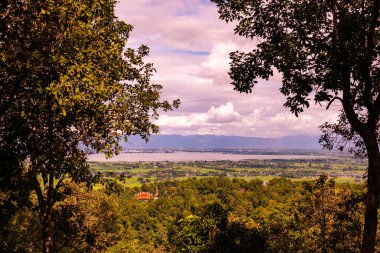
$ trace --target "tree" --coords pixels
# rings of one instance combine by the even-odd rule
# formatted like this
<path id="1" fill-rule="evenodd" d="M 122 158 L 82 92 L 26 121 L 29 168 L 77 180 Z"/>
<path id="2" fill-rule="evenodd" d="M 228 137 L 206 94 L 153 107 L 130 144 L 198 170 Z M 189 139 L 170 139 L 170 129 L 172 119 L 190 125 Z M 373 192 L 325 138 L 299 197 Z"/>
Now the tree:
<path id="1" fill-rule="evenodd" d="M 362 229 L 360 218 L 356 213 L 361 211 L 360 205 L 362 201 L 354 201 L 351 196 L 353 193 L 344 185 L 336 187 L 334 180 L 329 178 L 325 175 L 322 175 L 313 182 L 303 182 L 303 196 L 292 203 L 290 210 L 289 227 L 293 229 L 288 229 L 290 235 L 297 235 L 299 240 L 304 242 L 303 246 L 306 246 L 310 252 L 358 252 L 360 248 L 360 236 Z"/>
<path id="2" fill-rule="evenodd" d="M 96 0 L 74 1 L 10 0 L 0 3 L 0 82 L 1 86 L 0 115 L 0 150 L 1 156 L 0 167 L 8 166 L 10 158 L 16 161 L 38 198 L 40 220 L 43 228 L 43 248 L 45 253 L 54 251 L 53 237 L 55 224 L 53 213 L 54 204 L 65 197 L 65 180 L 71 180 L 77 182 L 91 181 L 92 176 L 86 161 L 86 153 L 81 147 L 90 147 L 109 156 L 120 153 L 120 140 L 127 141 L 129 135 L 139 135 L 147 141 L 150 133 L 157 133 L 158 127 L 151 121 L 159 116 L 158 110 L 169 110 L 179 105 L 179 101 L 167 102 L 160 99 L 161 85 L 151 83 L 150 79 L 154 71 L 153 64 L 143 62 L 143 57 L 149 54 L 149 49 L 144 45 L 136 49 L 125 48 L 132 26 L 118 20 L 114 13 L 115 0 Z M 14 173 L 18 179 L 19 173 Z"/>
<path id="3" fill-rule="evenodd" d="M 275 0 L 263 1 L 246 1 L 212 0 L 219 8 L 220 18 L 228 22 L 237 21 L 235 33 L 255 41 L 255 48 L 250 52 L 233 52 L 230 56 L 232 60 L 229 74 L 237 91 L 251 93 L 258 78 L 269 79 L 275 69 L 282 74 L 282 86 L 280 90 L 287 98 L 284 106 L 290 109 L 296 116 L 309 106 L 311 99 L 328 109 L 334 101 L 339 101 L 342 106 L 340 118 L 336 124 L 326 124 L 322 126 L 323 134 L 320 141 L 325 147 L 343 149 L 345 144 L 351 144 L 350 151 L 368 158 L 368 172 L 365 222 L 361 252 L 374 252 L 378 219 L 378 214 L 380 187 L 380 156 L 379 149 L 380 81 L 379 56 L 380 49 L 379 36 L 379 16 L 380 0 L 316 1 Z"/>

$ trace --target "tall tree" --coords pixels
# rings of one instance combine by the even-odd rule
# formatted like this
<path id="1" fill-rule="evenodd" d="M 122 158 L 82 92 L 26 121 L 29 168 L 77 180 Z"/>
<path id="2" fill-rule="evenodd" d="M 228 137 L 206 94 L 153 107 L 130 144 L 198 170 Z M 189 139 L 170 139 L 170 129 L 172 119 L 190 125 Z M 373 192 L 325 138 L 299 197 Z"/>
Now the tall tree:
<path id="1" fill-rule="evenodd" d="M 250 53 L 234 52 L 230 55 L 232 60 L 230 73 L 235 89 L 240 92 L 250 93 L 258 78 L 268 79 L 276 68 L 282 75 L 282 86 L 280 90 L 287 98 L 285 105 L 297 116 L 308 107 L 311 99 L 327 108 L 335 101 L 339 101 L 343 107 L 338 124 L 326 124 L 322 126 L 323 132 L 321 142 L 325 147 L 342 149 L 345 143 L 355 143 L 349 150 L 368 158 L 368 168 L 367 193 L 364 231 L 361 252 L 374 252 L 378 219 L 380 183 L 379 123 L 380 107 L 380 74 L 379 61 L 380 43 L 379 0 L 325 0 L 321 1 L 271 0 L 267 1 L 257 0 L 212 0 L 219 8 L 220 18 L 228 22 L 237 21 L 235 32 L 254 41 L 255 47 Z"/>
<path id="2" fill-rule="evenodd" d="M 138 135 L 147 140 L 150 133 L 156 133 L 159 129 L 151 120 L 157 118 L 159 110 L 170 110 L 180 104 L 177 100 L 172 103 L 160 100 L 161 85 L 151 83 L 150 79 L 154 69 L 152 64 L 144 63 L 143 59 L 150 51 L 145 45 L 135 49 L 125 48 L 132 26 L 117 19 L 114 12 L 116 1 L 112 0 L 57 1 L 49 0 L 9 0 L 0 2 L 0 82 L 1 86 L 0 115 L 0 154 L 7 159 L 1 161 L 0 167 L 4 167 L 12 157 L 22 168 L 22 174 L 27 177 L 30 184 L 38 198 L 40 219 L 43 227 L 43 252 L 54 252 L 53 236 L 55 223 L 52 211 L 55 203 L 63 197 L 66 178 L 79 182 L 87 181 L 91 176 L 86 160 L 86 153 L 79 147 L 88 146 L 109 156 L 120 153 L 119 140 L 127 141 L 129 135 Z"/>

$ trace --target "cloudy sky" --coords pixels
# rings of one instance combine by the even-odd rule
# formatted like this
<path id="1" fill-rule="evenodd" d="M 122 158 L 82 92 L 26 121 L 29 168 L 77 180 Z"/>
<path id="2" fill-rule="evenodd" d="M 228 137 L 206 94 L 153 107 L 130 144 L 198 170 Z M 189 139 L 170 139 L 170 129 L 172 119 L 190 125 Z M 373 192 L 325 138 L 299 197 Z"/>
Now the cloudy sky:
<path id="1" fill-rule="evenodd" d="M 208 0 L 120 0 L 115 10 L 119 18 L 135 26 L 129 41 L 129 47 L 136 48 L 143 43 L 151 48 L 150 57 L 146 60 L 154 63 L 157 72 L 152 81 L 164 85 L 162 97 L 170 100 L 178 98 L 182 101 L 179 110 L 167 113 L 162 113 L 157 123 L 162 134 L 179 134 L 183 135 L 200 134 L 235 135 L 243 136 L 274 137 L 294 135 L 319 135 L 319 130 L 317 126 L 326 121 L 332 121 L 336 118 L 338 106 L 332 106 L 329 111 L 317 106 L 310 108 L 297 118 L 284 108 L 285 97 L 278 90 L 281 84 L 281 77 L 278 73 L 268 81 L 259 81 L 252 94 L 240 94 L 234 91 L 227 73 L 229 69 L 229 52 L 238 50 L 245 51 L 251 50 L 255 42 L 233 35 L 233 24 L 227 24 L 218 18 L 217 8 Z"/>

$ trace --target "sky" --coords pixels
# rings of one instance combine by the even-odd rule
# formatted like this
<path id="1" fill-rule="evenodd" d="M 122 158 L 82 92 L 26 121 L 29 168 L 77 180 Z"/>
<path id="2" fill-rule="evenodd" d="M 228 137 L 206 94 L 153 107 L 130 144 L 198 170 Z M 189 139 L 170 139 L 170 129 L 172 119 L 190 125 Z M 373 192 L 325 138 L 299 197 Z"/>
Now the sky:
<path id="1" fill-rule="evenodd" d="M 299 135 L 308 135 L 315 136 L 321 134 L 318 126 L 327 121 L 331 122 L 336 120 L 338 113 L 339 106 L 333 104 L 328 111 L 320 106 L 312 106 L 297 118 L 282 106 L 286 99 L 280 92 L 281 82 L 281 75 L 277 73 L 268 81 L 260 80 L 254 89 L 252 94 L 241 94 L 233 90 L 228 74 L 229 68 L 229 53 L 236 50 L 248 52 L 254 48 L 255 42 L 238 36 L 234 34 L 234 24 L 228 24 L 219 19 L 216 6 L 208 0 L 119 0 L 116 9 L 116 15 L 127 23 L 134 25 L 127 47 L 136 48 L 142 44 L 149 46 L 150 54 L 146 61 L 153 62 L 157 72 L 153 77 L 152 81 L 163 85 L 162 98 L 166 100 L 181 99 L 181 105 L 179 109 L 169 112 L 162 112 L 156 123 L 160 128 L 160 134 L 176 134 L 183 135 L 206 134 L 238 136 L 267 137 L 277 137 Z"/>

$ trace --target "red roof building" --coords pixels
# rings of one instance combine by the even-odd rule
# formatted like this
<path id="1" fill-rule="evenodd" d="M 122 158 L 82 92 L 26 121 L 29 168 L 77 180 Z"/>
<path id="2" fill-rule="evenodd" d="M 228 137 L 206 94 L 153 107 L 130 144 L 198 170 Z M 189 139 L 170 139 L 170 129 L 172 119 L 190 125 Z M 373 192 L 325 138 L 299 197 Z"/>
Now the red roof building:
<path id="1" fill-rule="evenodd" d="M 156 191 L 154 195 L 148 192 L 140 192 L 136 194 L 135 193 L 135 198 L 139 200 L 143 200 L 144 201 L 152 199 L 158 199 L 159 193 L 158 194 L 158 189 L 156 186 Z"/>
<path id="2" fill-rule="evenodd" d="M 135 198 L 139 200 L 148 200 L 153 199 L 153 194 L 152 194 L 148 192 L 140 192 L 136 194 L 135 193 Z"/>

